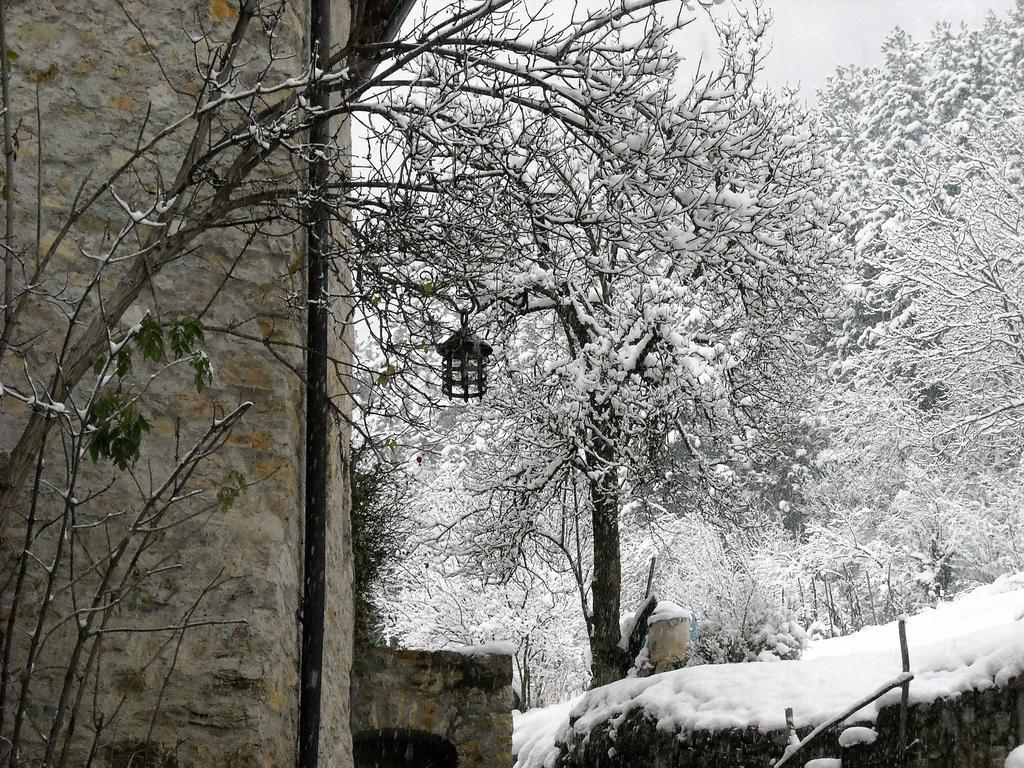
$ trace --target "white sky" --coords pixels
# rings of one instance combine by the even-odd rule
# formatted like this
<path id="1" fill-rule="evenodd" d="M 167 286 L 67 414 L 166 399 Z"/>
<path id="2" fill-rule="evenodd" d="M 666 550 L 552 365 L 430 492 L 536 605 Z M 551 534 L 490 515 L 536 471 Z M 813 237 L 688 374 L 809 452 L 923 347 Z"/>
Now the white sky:
<path id="1" fill-rule="evenodd" d="M 773 12 L 774 20 L 770 33 L 773 46 L 765 67 L 765 75 L 770 85 L 798 84 L 808 100 L 813 101 L 815 92 L 838 65 L 855 64 L 864 66 L 882 63 L 881 45 L 892 29 L 898 25 L 917 39 L 925 38 L 937 22 L 948 21 L 955 25 L 963 23 L 972 28 L 979 28 L 990 10 L 1002 16 L 1014 6 L 1014 0 L 766 0 L 765 6 Z M 705 23 L 698 28 L 692 26 L 680 34 L 677 42 L 680 52 L 695 60 L 702 49 L 714 47 L 713 34 Z M 730 4 L 726 3 L 717 8 L 727 10 Z"/>
<path id="2" fill-rule="evenodd" d="M 773 48 L 766 61 L 764 74 L 768 84 L 776 88 L 786 84 L 798 85 L 807 101 L 816 102 L 816 92 L 839 65 L 856 64 L 864 67 L 882 63 L 881 45 L 893 28 L 899 26 L 918 39 L 926 37 L 937 22 L 945 21 L 979 29 L 990 11 L 1004 16 L 1014 5 L 1015 0 L 764 0 L 765 7 L 772 11 L 775 20 L 769 32 Z M 713 30 L 703 11 L 696 11 L 697 21 L 683 29 L 673 41 L 678 51 L 686 57 L 686 65 L 693 67 L 703 54 L 705 62 L 713 61 L 716 47 Z M 529 8 L 545 8 L 556 21 L 563 21 L 596 5 L 605 5 L 606 0 L 526 0 Z M 444 5 L 446 0 L 420 0 L 419 6 L 412 11 L 407 26 L 433 6 Z M 714 13 L 727 13 L 737 2 L 747 6 L 746 0 L 729 0 L 712 8 Z M 363 132 L 357 126 L 353 132 L 354 150 L 362 156 Z"/>
<path id="3" fill-rule="evenodd" d="M 926 38 L 936 23 L 943 21 L 979 29 L 990 11 L 1004 16 L 1014 5 L 1015 0 L 763 0 L 765 7 L 772 11 L 775 19 L 771 29 L 772 51 L 766 63 L 764 75 L 771 86 L 799 85 L 806 98 L 813 103 L 816 92 L 838 65 L 856 64 L 864 67 L 882 63 L 881 45 L 892 29 L 898 25 L 917 39 Z M 713 61 L 716 45 L 713 32 L 704 11 L 696 11 L 697 23 L 689 25 L 673 41 L 692 67 L 704 53 L 704 62 Z M 607 0 L 525 0 L 530 9 L 542 9 L 556 21 L 563 21 L 596 5 L 604 6 Z M 749 0 L 726 0 L 722 4 L 713 6 L 713 13 L 727 13 L 736 4 L 749 6 Z M 422 0 L 410 16 L 417 17 L 427 8 L 444 4 L 446 0 Z M 691 5 L 698 9 L 700 0 L 689 0 Z"/>

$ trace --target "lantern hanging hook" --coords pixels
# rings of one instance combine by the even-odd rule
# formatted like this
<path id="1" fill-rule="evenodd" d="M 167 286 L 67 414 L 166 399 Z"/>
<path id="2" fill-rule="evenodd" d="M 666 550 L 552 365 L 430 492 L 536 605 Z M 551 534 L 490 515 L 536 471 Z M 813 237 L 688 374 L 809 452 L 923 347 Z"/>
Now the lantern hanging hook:
<path id="1" fill-rule="evenodd" d="M 467 293 L 470 306 L 466 309 L 458 309 L 460 320 L 460 325 L 462 329 L 468 328 L 470 316 L 478 312 L 480 308 L 478 299 L 474 293 Z"/>

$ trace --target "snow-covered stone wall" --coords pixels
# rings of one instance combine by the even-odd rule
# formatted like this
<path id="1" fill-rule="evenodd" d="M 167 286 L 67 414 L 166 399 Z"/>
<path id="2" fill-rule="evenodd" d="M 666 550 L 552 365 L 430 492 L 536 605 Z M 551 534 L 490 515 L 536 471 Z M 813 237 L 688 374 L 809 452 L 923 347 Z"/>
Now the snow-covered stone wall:
<path id="1" fill-rule="evenodd" d="M 1016 678 L 1003 687 L 969 691 L 954 696 L 912 706 L 908 718 L 908 739 L 911 743 L 907 768 L 1002 768 L 1009 753 L 1024 741 L 1024 679 Z M 875 743 L 849 747 L 843 751 L 843 768 L 886 768 L 898 764 L 899 707 L 891 705 L 880 711 L 875 729 L 879 735 Z"/>
<path id="2" fill-rule="evenodd" d="M 896 765 L 900 689 L 891 687 L 902 667 L 896 622 L 813 643 L 799 660 L 694 666 L 645 678 L 631 678 L 593 689 L 572 701 L 517 715 L 515 737 L 517 768 L 568 768 L 650 766 L 657 768 L 696 768 L 700 766 L 766 766 L 781 757 L 787 744 L 786 709 L 791 708 L 796 729 L 801 736 L 868 700 L 845 724 L 877 724 L 877 738 L 868 746 L 862 746 L 865 730 L 847 733 L 843 740 L 852 751 L 843 764 L 881 768 Z M 1002 768 L 1002 760 L 1024 740 L 1024 579 L 1019 575 L 1009 575 L 907 618 L 905 628 L 910 660 L 910 766 L 917 768 Z M 836 726 L 813 743 L 794 765 L 819 757 L 838 758 L 841 727 Z"/>
<path id="3" fill-rule="evenodd" d="M 557 768 L 633 768 L 640 765 L 650 768 L 766 768 L 782 756 L 788 738 L 785 730 L 765 732 L 757 728 L 686 731 L 659 728 L 657 719 L 637 708 L 614 723 L 604 723 L 585 733 L 576 733 L 555 762 Z M 1024 740 L 1024 681 L 1018 677 L 1004 686 L 964 692 L 958 695 L 910 706 L 907 731 L 911 744 L 906 768 L 1003 768 L 1006 756 Z M 800 766 L 812 758 L 841 757 L 843 768 L 891 768 L 901 764 L 898 759 L 899 705 L 882 707 L 872 725 L 879 737 L 872 743 L 840 748 L 838 736 L 846 726 L 836 726 L 818 737 L 792 764 Z M 797 729 L 802 738 L 811 730 L 810 726 Z"/>

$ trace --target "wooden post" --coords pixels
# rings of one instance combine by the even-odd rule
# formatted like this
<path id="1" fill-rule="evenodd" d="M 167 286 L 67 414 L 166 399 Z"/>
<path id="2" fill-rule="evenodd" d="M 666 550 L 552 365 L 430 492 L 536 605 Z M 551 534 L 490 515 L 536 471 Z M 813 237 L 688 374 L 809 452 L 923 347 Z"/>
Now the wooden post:
<path id="1" fill-rule="evenodd" d="M 792 707 L 786 707 L 785 712 L 786 724 L 788 732 L 788 740 L 790 745 L 797 746 L 800 741 L 795 727 Z"/>
<path id="2" fill-rule="evenodd" d="M 901 765 L 905 765 L 906 759 L 909 692 L 909 679 L 901 685 L 901 696 L 899 730 L 899 757 Z M 899 618 L 898 625 L 902 667 L 903 674 L 909 674 L 910 670 L 909 651 L 906 637 L 905 618 Z"/>
<path id="3" fill-rule="evenodd" d="M 650 562 L 648 577 L 646 582 L 645 599 L 650 597 L 653 585 L 653 580 L 655 567 L 656 557 L 652 555 Z"/>
<path id="4" fill-rule="evenodd" d="M 774 768 L 782 768 L 791 762 L 795 755 L 814 741 L 824 732 L 841 722 L 878 699 L 889 691 L 906 684 L 912 679 L 912 675 L 905 673 L 884 684 L 867 696 L 844 710 L 837 715 L 815 727 L 809 734 L 797 743 L 788 745 L 782 757 L 775 763 Z"/>
<path id="5" fill-rule="evenodd" d="M 311 200 L 306 223 L 307 315 L 305 443 L 305 491 L 301 636 L 297 768 L 318 768 L 321 715 L 326 596 L 328 488 L 331 412 L 328 390 L 329 326 L 329 292 L 330 210 L 327 202 L 329 167 L 326 149 L 330 142 L 329 120 L 316 116 L 330 108 L 331 98 L 328 86 L 315 83 L 311 87 L 309 144 L 314 148 L 308 171 L 308 190 Z M 313 0 L 310 7 L 310 72 L 325 68 L 331 49 L 331 0 Z"/>

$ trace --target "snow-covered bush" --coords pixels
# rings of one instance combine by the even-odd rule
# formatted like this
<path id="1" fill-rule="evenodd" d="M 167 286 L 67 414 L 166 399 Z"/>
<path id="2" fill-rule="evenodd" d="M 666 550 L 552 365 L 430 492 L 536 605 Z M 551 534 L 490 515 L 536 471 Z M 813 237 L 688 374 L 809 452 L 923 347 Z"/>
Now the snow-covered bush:
<path id="1" fill-rule="evenodd" d="M 794 611 L 779 602 L 750 576 L 742 576 L 737 579 L 730 592 L 718 596 L 718 602 L 710 604 L 699 621 L 697 643 L 691 647 L 690 664 L 788 660 L 798 658 L 808 642 L 808 634 L 800 624 Z"/>
<path id="2" fill-rule="evenodd" d="M 785 555 L 789 567 L 779 578 L 786 591 L 800 603 L 802 623 L 819 622 L 823 636 L 846 633 L 862 626 L 887 622 L 906 612 L 913 612 L 1024 567 L 1021 551 L 1024 546 L 1024 485 L 1016 472 L 975 473 L 969 483 L 959 472 L 940 479 L 910 465 L 898 472 L 903 488 L 886 498 L 882 493 L 868 504 L 857 505 L 857 475 L 869 473 L 873 459 L 861 460 L 843 455 L 841 477 L 829 472 L 811 494 L 810 524 L 803 539 Z"/>

